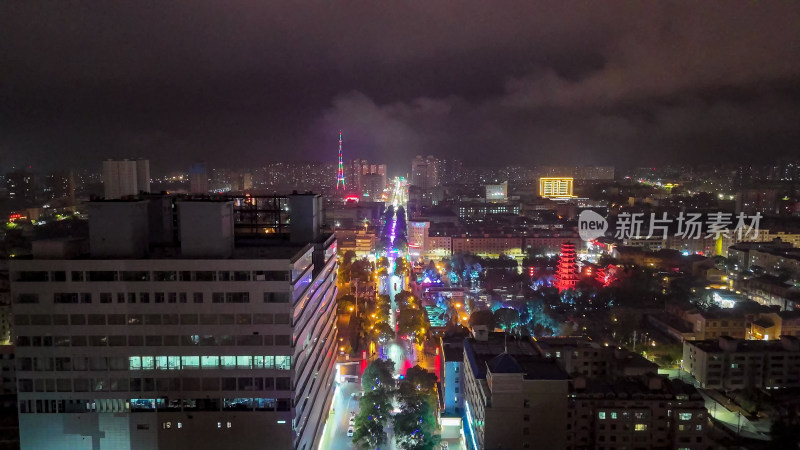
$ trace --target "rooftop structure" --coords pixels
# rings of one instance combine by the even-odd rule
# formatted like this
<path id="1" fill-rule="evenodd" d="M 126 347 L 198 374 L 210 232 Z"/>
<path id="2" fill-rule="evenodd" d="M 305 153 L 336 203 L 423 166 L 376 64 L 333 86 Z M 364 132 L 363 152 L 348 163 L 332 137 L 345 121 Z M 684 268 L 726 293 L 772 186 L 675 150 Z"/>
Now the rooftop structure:
<path id="1" fill-rule="evenodd" d="M 273 198 L 181 198 L 157 196 L 128 201 L 106 201 L 90 203 L 90 253 L 80 253 L 80 247 L 65 246 L 71 253 L 45 252 L 11 262 L 11 291 L 16 330 L 21 447 L 42 449 L 83 448 L 89 439 L 97 449 L 151 449 L 260 448 L 266 441 L 274 448 L 316 449 L 332 396 L 336 339 L 335 316 L 336 238 L 319 232 L 319 195 L 293 195 Z M 266 212 L 269 201 L 285 204 L 286 209 Z"/>

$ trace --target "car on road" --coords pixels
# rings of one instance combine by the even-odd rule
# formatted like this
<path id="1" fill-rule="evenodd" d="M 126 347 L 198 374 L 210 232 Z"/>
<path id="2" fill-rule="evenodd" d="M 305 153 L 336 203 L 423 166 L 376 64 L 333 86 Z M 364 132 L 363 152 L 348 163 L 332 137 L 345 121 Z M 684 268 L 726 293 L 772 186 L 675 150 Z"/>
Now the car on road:
<path id="1" fill-rule="evenodd" d="M 355 416 L 350 416 L 349 420 L 349 424 L 350 426 L 354 426 L 355 422 Z"/>
<path id="2" fill-rule="evenodd" d="M 353 437 L 354 433 L 354 429 L 352 426 L 348 428 L 347 433 L 347 437 Z"/>
<path id="3" fill-rule="evenodd" d="M 447 441 L 443 441 L 440 443 L 441 449 L 442 450 L 447 450 L 449 449 L 449 445 Z"/>
<path id="4" fill-rule="evenodd" d="M 350 413 L 350 417 L 355 417 L 357 415 L 357 411 L 355 410 L 351 410 Z"/>

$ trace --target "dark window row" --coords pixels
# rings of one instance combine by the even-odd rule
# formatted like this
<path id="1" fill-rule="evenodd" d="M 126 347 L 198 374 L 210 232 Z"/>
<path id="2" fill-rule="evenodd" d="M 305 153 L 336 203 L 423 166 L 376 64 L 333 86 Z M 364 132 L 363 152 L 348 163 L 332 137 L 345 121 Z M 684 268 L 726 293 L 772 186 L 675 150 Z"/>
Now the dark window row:
<path id="1" fill-rule="evenodd" d="M 144 304 L 155 303 L 188 303 L 189 293 L 185 292 L 141 292 L 137 293 L 129 292 L 108 293 L 104 292 L 96 296 L 98 302 L 105 304 L 113 303 L 116 297 L 116 303 L 127 303 L 131 304 L 140 303 Z M 87 304 L 93 303 L 95 296 L 91 293 L 82 293 L 72 292 L 66 293 L 58 292 L 53 294 L 53 303 L 60 304 L 76 304 L 80 303 Z M 211 299 L 213 303 L 250 303 L 250 292 L 214 292 Z M 290 303 L 290 292 L 263 292 L 263 303 Z M 34 293 L 23 293 L 16 296 L 15 303 L 22 304 L 39 304 L 41 295 Z M 204 292 L 193 292 L 191 296 L 193 303 L 204 303 L 205 297 Z"/>
<path id="2" fill-rule="evenodd" d="M 69 280 L 75 282 L 110 282 L 123 281 L 130 282 L 153 281 L 163 282 L 176 281 L 290 281 L 290 271 L 161 271 L 103 271 L 70 271 L 67 277 L 67 271 L 18 271 L 14 273 L 13 280 L 19 282 L 65 282 Z"/>
<path id="3" fill-rule="evenodd" d="M 81 347 L 149 346 L 285 346 L 291 345 L 291 336 L 283 334 L 276 335 L 266 334 L 251 334 L 249 335 L 160 335 L 103 335 L 81 336 L 18 336 L 15 343 L 19 347 Z"/>
<path id="4" fill-rule="evenodd" d="M 39 326 L 62 325 L 194 325 L 233 325 L 290 324 L 290 315 L 286 313 L 247 313 L 243 314 L 126 314 L 30 314 L 18 314 L 14 316 L 14 325 L 32 325 Z"/>
<path id="5" fill-rule="evenodd" d="M 291 389 L 290 377 L 217 377 L 151 378 L 94 377 L 96 378 L 66 378 L 34 379 L 22 378 L 18 380 L 18 388 L 20 392 L 143 392 L 155 391 L 160 392 L 197 391 L 208 391 L 212 392 L 225 391 L 287 391 Z"/>

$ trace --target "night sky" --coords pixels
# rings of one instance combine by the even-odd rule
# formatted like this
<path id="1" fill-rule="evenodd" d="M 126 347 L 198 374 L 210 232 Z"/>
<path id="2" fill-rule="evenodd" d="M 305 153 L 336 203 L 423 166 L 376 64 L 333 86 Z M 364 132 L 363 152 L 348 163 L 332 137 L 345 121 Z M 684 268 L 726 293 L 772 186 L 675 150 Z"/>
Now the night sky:
<path id="1" fill-rule="evenodd" d="M 766 162 L 800 155 L 800 1 L 703 1 L 461 2 L 243 1 L 63 1 L 7 0 L 0 3 L 0 170 L 23 164 L 46 170 L 61 167 L 99 168 L 104 157 L 147 157 L 156 171 L 187 168 L 192 161 L 207 161 L 211 166 L 254 167 L 268 160 L 335 160 L 337 129 L 345 130 L 345 159 L 364 157 L 388 163 L 391 174 L 406 173 L 411 158 L 418 153 L 460 158 L 468 164 L 611 164 L 630 166 L 719 161 Z"/>

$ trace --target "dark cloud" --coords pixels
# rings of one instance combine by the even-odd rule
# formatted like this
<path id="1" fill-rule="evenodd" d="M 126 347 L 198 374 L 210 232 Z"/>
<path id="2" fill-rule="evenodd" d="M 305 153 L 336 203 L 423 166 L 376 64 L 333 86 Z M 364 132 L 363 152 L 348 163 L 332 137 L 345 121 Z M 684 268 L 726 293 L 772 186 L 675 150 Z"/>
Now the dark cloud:
<path id="1" fill-rule="evenodd" d="M 784 2 L 420 2 L 278 2 L 224 1 L 162 2 L 150 1 L 56 2 L 30 0 L 0 3 L 0 166 L 13 164 L 97 166 L 103 157 L 146 156 L 159 168 L 182 167 L 195 159 L 228 165 L 256 165 L 268 159 L 334 159 L 336 130 L 345 129 L 346 155 L 387 161 L 394 173 L 404 172 L 412 155 L 422 153 L 461 158 L 470 163 L 612 163 L 622 165 L 655 164 L 692 159 L 719 160 L 721 151 L 731 161 L 796 156 L 800 147 L 800 43 L 797 32 L 800 6 Z"/>

